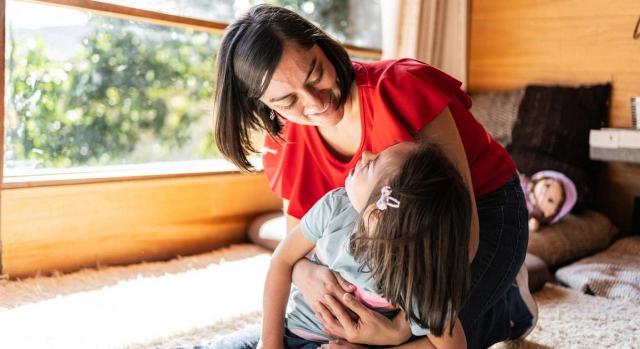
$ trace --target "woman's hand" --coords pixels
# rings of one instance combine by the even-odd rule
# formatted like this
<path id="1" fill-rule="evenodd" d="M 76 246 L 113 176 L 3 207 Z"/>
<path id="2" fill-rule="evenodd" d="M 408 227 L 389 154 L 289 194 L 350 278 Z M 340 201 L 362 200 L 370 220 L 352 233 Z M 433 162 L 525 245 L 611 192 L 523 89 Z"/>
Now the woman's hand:
<path id="1" fill-rule="evenodd" d="M 351 343 L 348 342 L 343 340 L 337 339 L 339 340 L 333 340 L 328 343 L 329 344 L 324 344 L 319 347 L 322 349 L 366 349 L 366 347 Z"/>
<path id="2" fill-rule="evenodd" d="M 350 284 L 337 274 L 334 274 L 328 267 L 315 264 L 304 257 L 295 264 L 292 275 L 293 282 L 303 295 L 305 300 L 312 308 L 316 312 L 319 310 L 317 305 L 326 301 L 324 296 L 328 294 L 340 298 L 346 293 L 350 293 L 355 291 L 355 287 Z"/>
<path id="3" fill-rule="evenodd" d="M 411 331 L 410 326 L 403 311 L 399 313 L 391 320 L 380 314 L 366 307 L 355 299 L 351 294 L 345 294 L 340 302 L 335 298 L 330 296 L 319 306 L 316 315 L 322 323 L 324 327 L 324 331 L 329 335 L 337 338 L 341 338 L 353 343 L 358 343 L 374 345 L 398 345 L 408 340 L 411 336 Z M 350 311 L 356 314 L 358 318 L 354 319 L 350 315 Z"/>

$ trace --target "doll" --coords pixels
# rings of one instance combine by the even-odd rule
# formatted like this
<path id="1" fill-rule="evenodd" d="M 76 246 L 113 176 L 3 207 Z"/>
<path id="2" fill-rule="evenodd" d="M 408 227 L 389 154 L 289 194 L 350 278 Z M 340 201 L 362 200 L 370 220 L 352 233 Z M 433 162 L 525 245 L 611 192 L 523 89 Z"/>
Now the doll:
<path id="1" fill-rule="evenodd" d="M 541 171 L 534 174 L 530 179 L 520 173 L 520 183 L 524 192 L 529 214 L 529 231 L 537 231 L 541 224 L 553 224 L 569 213 L 575 204 L 577 199 L 577 194 L 575 185 L 568 177 L 561 173 L 556 171 Z"/>

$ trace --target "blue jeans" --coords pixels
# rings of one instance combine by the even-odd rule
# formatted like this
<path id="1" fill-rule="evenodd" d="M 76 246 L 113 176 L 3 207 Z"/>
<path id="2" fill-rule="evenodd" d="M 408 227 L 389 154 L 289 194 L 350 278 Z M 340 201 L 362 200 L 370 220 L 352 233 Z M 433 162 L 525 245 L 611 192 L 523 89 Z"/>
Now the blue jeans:
<path id="1" fill-rule="evenodd" d="M 470 296 L 459 315 L 467 340 L 468 348 L 486 348 L 498 342 L 519 336 L 531 325 L 532 316 L 520 296 L 515 282 L 515 278 L 525 259 L 528 241 L 528 214 L 523 193 L 517 175 L 498 189 L 490 193 L 476 198 L 480 229 L 480 238 L 478 251 L 471 265 L 471 285 Z"/>
<path id="2" fill-rule="evenodd" d="M 206 346 L 196 346 L 191 349 L 255 349 L 259 341 L 261 330 L 259 326 L 256 326 L 235 332 L 216 341 Z M 323 343 L 303 339 L 290 332 L 289 330 L 285 329 L 284 344 L 285 349 L 315 349 Z"/>
<path id="3" fill-rule="evenodd" d="M 468 349 L 487 348 L 495 343 L 516 337 L 525 332 L 531 324 L 532 317 L 520 295 L 514 280 L 524 261 L 528 242 L 528 215 L 523 193 L 517 175 L 510 180 L 498 189 L 490 193 L 476 198 L 480 229 L 480 239 L 478 251 L 471 265 L 471 285 L 470 296 L 459 315 L 467 339 Z M 209 345 L 206 349 L 254 349 L 259 340 L 260 328 L 251 328 L 228 336 Z M 295 349 L 316 348 L 320 343 L 308 341 L 287 332 L 284 339 L 286 348 Z M 193 349 L 204 349 L 197 347 Z"/>

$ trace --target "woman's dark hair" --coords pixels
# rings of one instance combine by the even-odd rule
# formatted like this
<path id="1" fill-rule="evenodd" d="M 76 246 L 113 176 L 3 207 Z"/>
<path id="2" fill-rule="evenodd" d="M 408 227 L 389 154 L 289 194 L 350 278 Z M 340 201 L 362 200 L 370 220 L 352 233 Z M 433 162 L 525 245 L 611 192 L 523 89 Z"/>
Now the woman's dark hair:
<path id="1" fill-rule="evenodd" d="M 217 62 L 217 77 L 214 107 L 215 130 L 214 135 L 218 149 L 223 155 L 243 170 L 250 171 L 252 167 L 247 158 L 250 152 L 257 152 L 250 140 L 251 131 L 263 129 L 273 136 L 279 138 L 282 126 L 278 119 L 270 119 L 271 109 L 257 99 L 264 93 L 281 58 L 285 43 L 295 43 L 308 50 L 315 44 L 322 50 L 335 69 L 340 90 L 339 105 L 344 104 L 348 97 L 349 91 L 355 75 L 350 59 L 345 49 L 337 42 L 320 29 L 299 15 L 285 8 L 263 4 L 252 7 L 247 14 L 233 23 L 228 27 L 220 45 Z"/>
<path id="2" fill-rule="evenodd" d="M 469 193 L 461 176 L 439 148 L 432 144 L 423 143 L 406 161 L 402 168 L 395 172 L 391 179 L 379 185 L 388 185 L 392 191 L 391 196 L 400 201 L 399 207 L 382 210 L 374 208 L 367 218 L 360 217 L 357 232 L 351 237 L 350 252 L 361 265 L 360 270 L 369 272 L 382 295 L 395 305 L 405 310 L 409 318 L 424 327 L 429 328 L 434 335 L 441 336 L 447 324 L 451 335 L 457 315 L 467 298 L 470 283 L 468 258 L 471 216 L 471 203 Z M 380 198 L 379 187 L 369 198 L 368 207 Z"/>

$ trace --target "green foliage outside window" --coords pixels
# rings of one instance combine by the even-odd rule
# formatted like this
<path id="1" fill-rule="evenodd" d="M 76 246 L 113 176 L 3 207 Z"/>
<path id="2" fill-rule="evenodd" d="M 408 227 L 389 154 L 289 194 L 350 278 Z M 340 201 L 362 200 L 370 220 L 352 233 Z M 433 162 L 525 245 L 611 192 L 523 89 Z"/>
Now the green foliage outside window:
<path id="1" fill-rule="evenodd" d="M 62 61 L 51 58 L 42 39 L 16 39 L 11 26 L 7 32 L 6 104 L 5 166 L 28 166 L 40 168 L 61 168 L 128 163 L 142 163 L 150 161 L 145 155 L 136 155 L 136 148 L 142 144 L 151 145 L 154 161 L 172 160 L 185 144 L 197 142 L 192 159 L 212 158 L 218 155 L 211 136 L 211 106 L 215 76 L 215 61 L 220 35 L 92 15 L 88 23 L 89 28 L 79 48 Z M 338 34 L 338 39 L 351 38 L 348 1 L 314 0 L 272 0 L 271 3 L 287 7 L 306 16 L 330 31 Z M 205 11 L 213 9 L 217 5 L 211 1 L 194 2 Z M 194 128 L 205 136 L 194 139 Z"/>
<path id="2" fill-rule="evenodd" d="M 93 17 L 90 21 L 91 31 L 82 43 L 81 49 L 67 62 L 61 63 L 49 60 L 42 41 L 35 41 L 35 45 L 19 45 L 9 37 L 7 68 L 8 85 L 8 114 L 17 121 L 17 127 L 9 127 L 7 131 L 7 160 L 22 159 L 38 161 L 38 167 L 68 167 L 72 165 L 101 165 L 115 163 L 133 151 L 138 141 L 146 134 L 152 135 L 160 146 L 158 152 L 168 152 L 181 146 L 190 139 L 189 127 L 208 112 L 213 86 L 215 57 L 219 36 L 146 24 L 131 25 L 128 21 L 103 17 Z M 215 152 L 208 136 L 201 146 L 202 155 L 212 156 Z"/>

